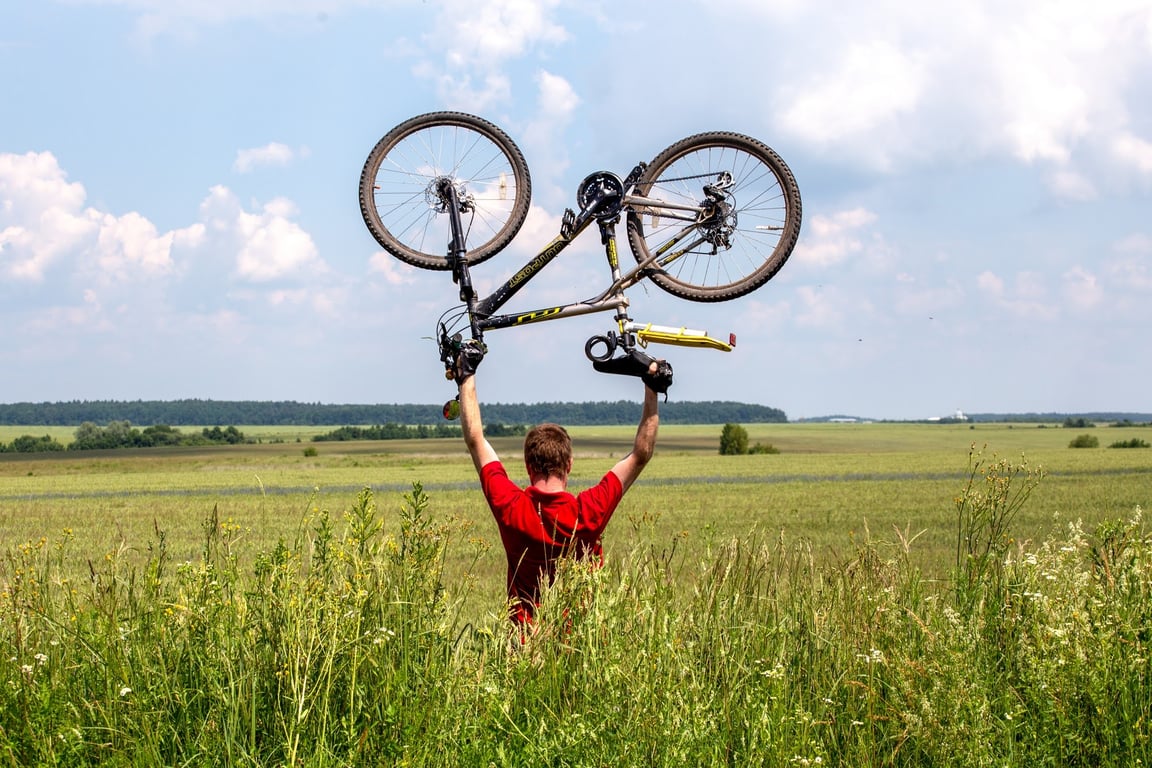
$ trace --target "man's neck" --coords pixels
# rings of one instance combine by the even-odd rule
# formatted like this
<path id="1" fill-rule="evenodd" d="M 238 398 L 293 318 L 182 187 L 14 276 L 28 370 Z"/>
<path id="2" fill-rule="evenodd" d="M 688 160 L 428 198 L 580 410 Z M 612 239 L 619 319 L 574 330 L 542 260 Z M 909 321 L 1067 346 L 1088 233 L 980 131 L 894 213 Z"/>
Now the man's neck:
<path id="1" fill-rule="evenodd" d="M 554 493 L 562 492 L 567 490 L 567 477 L 549 476 L 544 478 L 537 478 L 532 482 L 532 486 L 541 492 Z"/>

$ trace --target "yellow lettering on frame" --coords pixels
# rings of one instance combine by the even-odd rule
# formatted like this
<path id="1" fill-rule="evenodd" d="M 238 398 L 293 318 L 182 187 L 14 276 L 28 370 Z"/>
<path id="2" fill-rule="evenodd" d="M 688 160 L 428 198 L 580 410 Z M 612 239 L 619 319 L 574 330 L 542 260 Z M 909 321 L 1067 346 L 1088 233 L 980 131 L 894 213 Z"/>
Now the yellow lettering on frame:
<path id="1" fill-rule="evenodd" d="M 528 323 L 543 319 L 557 314 L 561 311 L 562 307 L 552 307 L 554 308 L 545 309 L 519 315 L 515 319 L 515 324 L 521 324 Z"/>
<path id="2" fill-rule="evenodd" d="M 512 277 L 507 283 L 509 287 L 514 287 L 535 274 L 540 269 L 567 245 L 567 241 L 559 237 L 554 240 L 535 258 Z"/>

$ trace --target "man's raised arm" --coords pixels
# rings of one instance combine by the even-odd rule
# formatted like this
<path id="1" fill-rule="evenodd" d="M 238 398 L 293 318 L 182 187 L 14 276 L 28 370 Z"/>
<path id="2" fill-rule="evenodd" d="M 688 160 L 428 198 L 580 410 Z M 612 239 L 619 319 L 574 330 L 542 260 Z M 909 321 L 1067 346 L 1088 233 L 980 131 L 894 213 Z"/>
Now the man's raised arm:
<path id="1" fill-rule="evenodd" d="M 459 384 L 460 417 L 464 440 L 478 473 L 484 465 L 500 459 L 484 435 L 474 375 L 470 375 Z"/>
<path id="2" fill-rule="evenodd" d="M 657 435 L 659 421 L 657 393 L 645 383 L 645 390 L 643 408 L 632 451 L 615 465 L 611 471 L 618 477 L 625 492 L 627 491 L 653 456 Z"/>

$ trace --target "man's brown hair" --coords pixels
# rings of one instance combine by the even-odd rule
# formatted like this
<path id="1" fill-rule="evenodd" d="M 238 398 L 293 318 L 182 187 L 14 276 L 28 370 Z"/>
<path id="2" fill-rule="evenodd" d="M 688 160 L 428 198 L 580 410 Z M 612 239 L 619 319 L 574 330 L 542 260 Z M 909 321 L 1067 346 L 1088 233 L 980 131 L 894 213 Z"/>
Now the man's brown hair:
<path id="1" fill-rule="evenodd" d="M 556 424 L 546 423 L 532 428 L 526 435 L 524 446 L 525 463 L 530 476 L 551 477 L 566 477 L 572 461 L 572 450 L 570 436 L 564 428 Z"/>

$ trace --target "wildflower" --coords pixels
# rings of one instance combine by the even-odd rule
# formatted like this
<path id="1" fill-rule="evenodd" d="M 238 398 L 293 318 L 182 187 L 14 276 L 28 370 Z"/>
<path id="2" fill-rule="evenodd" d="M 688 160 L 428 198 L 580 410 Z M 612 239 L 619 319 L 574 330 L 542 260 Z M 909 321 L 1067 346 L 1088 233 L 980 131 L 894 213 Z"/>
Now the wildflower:
<path id="1" fill-rule="evenodd" d="M 123 686 L 119 692 L 119 696 L 122 698 L 127 696 L 132 693 L 132 689 L 127 686 Z"/>
<path id="2" fill-rule="evenodd" d="M 42 653 L 38 653 L 33 657 L 39 666 L 43 666 L 47 661 L 48 658 L 46 654 Z"/>

